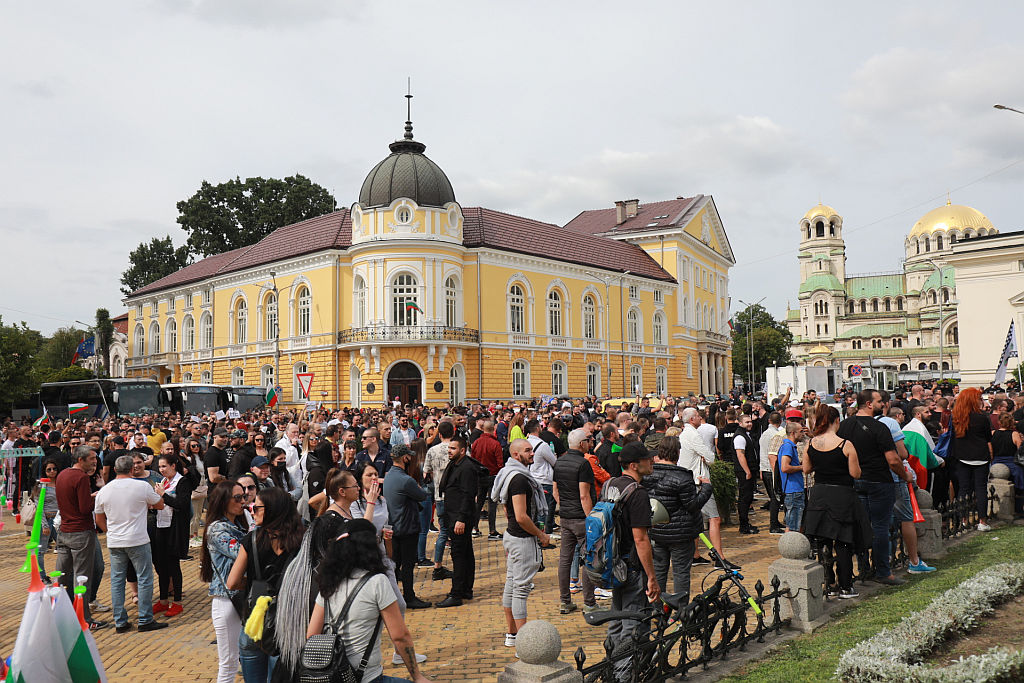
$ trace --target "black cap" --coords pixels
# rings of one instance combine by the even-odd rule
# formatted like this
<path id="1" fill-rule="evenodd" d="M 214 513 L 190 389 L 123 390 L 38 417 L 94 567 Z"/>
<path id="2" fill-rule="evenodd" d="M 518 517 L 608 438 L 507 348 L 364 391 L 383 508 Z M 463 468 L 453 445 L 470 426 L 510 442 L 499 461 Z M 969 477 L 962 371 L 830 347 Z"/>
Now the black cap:
<path id="1" fill-rule="evenodd" d="M 251 467 L 255 468 L 267 465 L 269 465 L 269 460 L 264 456 L 258 455 L 252 459 L 251 463 Z"/>
<path id="2" fill-rule="evenodd" d="M 630 463 L 634 463 L 644 459 L 652 459 L 653 456 L 644 444 L 638 441 L 634 441 L 627 444 L 618 454 L 618 459 L 621 465 L 625 466 Z"/>

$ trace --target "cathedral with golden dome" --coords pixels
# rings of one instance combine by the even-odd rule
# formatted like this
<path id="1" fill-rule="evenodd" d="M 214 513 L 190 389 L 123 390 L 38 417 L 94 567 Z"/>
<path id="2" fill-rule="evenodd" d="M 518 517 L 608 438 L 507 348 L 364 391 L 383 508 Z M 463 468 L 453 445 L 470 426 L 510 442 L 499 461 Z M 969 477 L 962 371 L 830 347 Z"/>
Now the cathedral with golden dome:
<path id="1" fill-rule="evenodd" d="M 973 208 L 948 202 L 928 212 L 915 223 L 904 241 L 905 255 L 901 270 L 848 275 L 843 234 L 843 219 L 834 208 L 820 203 L 812 208 L 799 220 L 800 242 L 798 257 L 800 271 L 799 306 L 787 310 L 787 325 L 793 335 L 792 356 L 796 362 L 812 366 L 841 366 L 848 379 L 852 367 L 880 361 L 896 367 L 901 379 L 922 379 L 957 376 L 959 371 L 959 341 L 955 271 L 947 262 L 954 244 L 962 240 L 999 233 L 985 215 Z"/>

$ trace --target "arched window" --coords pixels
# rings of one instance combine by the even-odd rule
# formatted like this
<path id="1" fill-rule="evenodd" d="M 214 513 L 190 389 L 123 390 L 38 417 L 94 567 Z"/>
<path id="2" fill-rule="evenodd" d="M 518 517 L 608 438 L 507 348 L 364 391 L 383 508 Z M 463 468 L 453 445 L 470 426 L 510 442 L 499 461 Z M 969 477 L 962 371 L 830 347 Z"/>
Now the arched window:
<path id="1" fill-rule="evenodd" d="M 135 356 L 145 356 L 145 333 L 142 325 L 136 325 L 134 333 L 133 352 Z"/>
<path id="2" fill-rule="evenodd" d="M 299 336 L 308 336 L 311 331 L 311 296 L 310 289 L 304 285 L 299 287 L 296 297 L 297 299 L 297 317 L 296 334 Z"/>
<path id="3" fill-rule="evenodd" d="M 878 312 L 879 310 L 879 302 L 877 299 L 873 299 L 872 302 L 872 312 Z"/>
<path id="4" fill-rule="evenodd" d="M 630 309 L 627 315 L 627 338 L 630 343 L 638 343 L 640 340 L 640 331 L 639 314 L 636 309 Z"/>
<path id="5" fill-rule="evenodd" d="M 945 303 L 949 303 L 950 299 L 949 289 L 943 288 L 942 293 L 943 301 L 944 305 Z"/>
<path id="6" fill-rule="evenodd" d="M 703 329 L 703 319 L 702 306 L 698 303 L 696 306 L 696 329 Z"/>
<path id="7" fill-rule="evenodd" d="M 951 345 L 958 345 L 959 341 L 958 332 L 958 325 L 953 325 L 947 329 L 946 334 L 946 344 Z"/>
<path id="8" fill-rule="evenodd" d="M 887 313 L 891 311 L 891 300 L 887 297 L 884 301 L 884 309 Z"/>
<path id="9" fill-rule="evenodd" d="M 929 365 L 929 370 L 938 370 L 938 364 L 935 362 L 931 362 Z"/>
<path id="10" fill-rule="evenodd" d="M 902 339 L 900 338 L 895 338 L 892 340 L 892 344 L 893 348 L 902 348 Z"/>
<path id="11" fill-rule="evenodd" d="M 212 383 L 212 372 L 209 370 L 201 371 L 200 382 L 204 384 L 208 384 Z"/>
<path id="12" fill-rule="evenodd" d="M 867 312 L 867 304 L 866 300 L 861 300 L 860 305 L 860 312 L 863 313 Z"/>
<path id="13" fill-rule="evenodd" d="M 824 222 L 819 220 L 815 225 L 816 233 L 816 237 L 825 237 Z"/>
<path id="14" fill-rule="evenodd" d="M 554 396 L 560 396 L 566 393 L 567 379 L 567 374 L 566 365 L 561 362 L 554 362 L 551 367 L 551 394 Z"/>
<path id="15" fill-rule="evenodd" d="M 949 363 L 944 361 L 942 364 L 942 368 L 944 371 L 948 371 L 950 368 L 950 367 Z"/>
<path id="16" fill-rule="evenodd" d="M 182 382 L 185 383 L 190 383 L 193 381 L 193 377 L 192 373 L 188 372 L 186 372 L 182 374 Z"/>
<path id="17" fill-rule="evenodd" d="M 926 370 L 927 368 L 927 364 L 923 362 L 922 362 L 918 364 L 918 370 Z"/>
<path id="18" fill-rule="evenodd" d="M 684 296 L 681 301 L 681 306 L 682 324 L 688 326 L 690 323 L 689 309 L 689 305 L 688 298 Z"/>
<path id="19" fill-rule="evenodd" d="M 235 312 L 235 344 L 241 344 L 247 342 L 247 305 L 245 299 L 239 299 Z"/>
<path id="20" fill-rule="evenodd" d="M 553 289 L 548 293 L 547 300 L 547 310 L 548 334 L 552 336 L 562 336 L 562 302 L 560 293 L 557 289 Z"/>
<path id="21" fill-rule="evenodd" d="M 600 385 L 600 379 L 601 375 L 600 366 L 596 363 L 591 363 L 587 365 L 587 396 L 598 396 L 601 394 Z"/>
<path id="22" fill-rule="evenodd" d="M 586 339 L 596 339 L 597 335 L 596 322 L 596 306 L 593 297 L 589 294 L 584 296 L 582 306 L 583 337 Z"/>
<path id="23" fill-rule="evenodd" d="M 308 372 L 307 365 L 305 362 L 297 362 L 293 367 L 293 374 L 292 401 L 298 402 L 307 400 L 302 391 L 302 388 L 297 376 L 300 373 L 304 373 Z"/>
<path id="24" fill-rule="evenodd" d="M 231 381 L 233 386 L 244 386 L 244 367 L 234 367 L 232 370 Z"/>
<path id="25" fill-rule="evenodd" d="M 665 344 L 665 322 L 664 315 L 659 311 L 654 314 L 652 328 L 652 339 L 654 345 L 661 346 Z"/>
<path id="26" fill-rule="evenodd" d="M 461 365 L 457 364 L 451 368 L 449 375 L 449 397 L 453 405 L 458 405 L 464 401 L 462 369 Z"/>
<path id="27" fill-rule="evenodd" d="M 904 309 L 904 302 L 902 297 L 899 297 L 896 299 L 897 311 L 903 311 Z"/>
<path id="28" fill-rule="evenodd" d="M 158 322 L 154 321 L 151 325 L 149 334 L 150 342 L 150 354 L 157 354 L 161 353 L 161 342 L 160 327 Z"/>
<path id="29" fill-rule="evenodd" d="M 353 284 L 353 316 L 352 325 L 355 329 L 367 326 L 366 303 L 366 285 L 365 281 L 362 277 L 357 275 L 354 279 Z"/>
<path id="30" fill-rule="evenodd" d="M 265 365 L 261 368 L 260 379 L 260 385 L 265 387 L 274 385 L 274 366 L 270 365 Z"/>
<path id="31" fill-rule="evenodd" d="M 395 278 L 392 285 L 392 308 L 393 324 L 400 326 L 414 326 L 418 324 L 418 315 L 421 311 L 418 302 L 418 281 L 412 274 L 402 273 Z"/>
<path id="32" fill-rule="evenodd" d="M 906 363 L 902 363 L 899 367 L 899 371 L 904 372 L 909 370 L 909 365 Z"/>
<path id="33" fill-rule="evenodd" d="M 350 369 L 350 385 L 349 389 L 350 399 L 350 403 L 352 407 L 357 408 L 361 406 L 361 392 L 362 388 L 361 375 L 361 371 L 357 366 L 353 365 Z"/>
<path id="34" fill-rule="evenodd" d="M 936 249 L 941 251 L 942 249 L 943 251 L 943 239 L 942 235 L 937 235 L 936 238 Z"/>
<path id="35" fill-rule="evenodd" d="M 630 382 L 631 380 L 632 393 L 636 395 L 643 395 L 643 388 L 642 367 L 639 365 L 632 365 L 630 369 Z"/>
<path id="36" fill-rule="evenodd" d="M 525 298 L 522 287 L 517 284 L 513 284 L 509 291 L 509 321 L 511 333 L 525 333 Z"/>
<path id="37" fill-rule="evenodd" d="M 178 349 L 177 324 L 175 319 L 172 318 L 167 321 L 165 328 L 166 340 L 165 349 L 170 353 L 177 353 Z"/>
<path id="38" fill-rule="evenodd" d="M 208 312 L 204 312 L 200 322 L 200 347 L 203 349 L 212 349 L 214 336 L 213 333 L 213 320 L 211 314 Z"/>
<path id="39" fill-rule="evenodd" d="M 458 297 L 459 289 L 457 280 L 453 277 L 448 277 L 445 281 L 445 323 L 447 327 L 458 327 Z"/>
<path id="40" fill-rule="evenodd" d="M 512 388 L 514 397 L 519 398 L 526 398 L 529 394 L 529 364 L 523 360 L 515 360 L 512 366 Z"/>
<path id="41" fill-rule="evenodd" d="M 278 299 L 276 293 L 269 293 L 264 302 L 264 339 L 277 339 L 279 334 L 278 327 Z"/>
<path id="42" fill-rule="evenodd" d="M 925 236 L 924 240 L 925 250 L 926 252 L 930 252 L 931 243 L 930 242 L 930 238 Z"/>
<path id="43" fill-rule="evenodd" d="M 193 317 L 187 314 L 183 320 L 182 333 L 182 351 L 193 351 L 195 348 L 195 325 Z"/>
<path id="44" fill-rule="evenodd" d="M 656 366 L 656 386 L 655 393 L 659 396 L 664 396 L 667 392 L 667 369 L 663 366 Z"/>
<path id="45" fill-rule="evenodd" d="M 849 301 L 847 305 L 848 313 L 852 315 L 855 311 L 855 304 L 853 301 Z"/>

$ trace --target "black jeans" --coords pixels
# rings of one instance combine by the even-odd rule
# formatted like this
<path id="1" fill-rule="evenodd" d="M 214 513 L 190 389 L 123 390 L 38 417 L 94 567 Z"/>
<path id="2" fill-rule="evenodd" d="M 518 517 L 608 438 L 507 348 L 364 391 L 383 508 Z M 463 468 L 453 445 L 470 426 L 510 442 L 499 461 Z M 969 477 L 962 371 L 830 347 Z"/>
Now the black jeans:
<path id="1" fill-rule="evenodd" d="M 393 558 L 395 565 L 396 578 L 402 582 L 403 596 L 407 602 L 415 597 L 414 588 L 414 567 L 416 562 L 418 534 L 392 536 L 392 546 Z"/>
<path id="2" fill-rule="evenodd" d="M 959 482 L 958 497 L 965 497 L 973 490 L 976 497 L 976 508 L 980 519 L 988 519 L 987 485 L 989 470 L 989 464 L 977 465 L 969 465 L 962 462 L 957 462 L 957 474 Z"/>
<path id="3" fill-rule="evenodd" d="M 152 543 L 153 563 L 158 575 L 159 593 L 159 601 L 166 601 L 172 594 L 174 602 L 182 602 L 182 574 L 180 564 L 180 559 L 175 548 L 173 548 L 171 528 L 156 528 Z"/>
<path id="4" fill-rule="evenodd" d="M 779 521 L 780 495 L 778 495 L 774 480 L 774 473 L 770 471 L 761 471 L 761 476 L 769 501 L 770 528 L 782 528 L 783 526 Z"/>
<path id="5" fill-rule="evenodd" d="M 754 489 L 756 482 L 753 475 L 748 479 L 743 469 L 738 465 L 734 465 L 734 471 L 737 478 L 738 498 L 738 512 L 740 527 L 742 529 L 749 527 L 749 512 L 753 499 Z"/>
<path id="6" fill-rule="evenodd" d="M 489 531 L 496 534 L 496 525 L 497 503 L 490 498 L 490 493 L 496 476 L 486 476 L 480 478 L 478 490 L 478 505 L 481 513 L 486 506 L 489 526 Z M 479 530 L 480 520 L 478 515 L 476 529 Z"/>
<path id="7" fill-rule="evenodd" d="M 454 522 L 448 528 L 453 570 L 452 586 L 449 595 L 456 598 L 467 598 L 472 594 L 475 580 L 475 560 L 471 532 L 471 526 L 467 524 L 462 534 L 454 534 Z"/>

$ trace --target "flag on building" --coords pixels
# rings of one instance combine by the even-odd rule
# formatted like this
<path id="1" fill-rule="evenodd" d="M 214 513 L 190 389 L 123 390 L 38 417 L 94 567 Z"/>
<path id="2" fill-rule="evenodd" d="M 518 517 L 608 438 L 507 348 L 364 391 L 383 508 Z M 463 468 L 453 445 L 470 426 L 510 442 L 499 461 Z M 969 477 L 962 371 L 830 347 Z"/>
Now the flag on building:
<path id="1" fill-rule="evenodd" d="M 77 414 L 82 413 L 87 411 L 89 406 L 87 403 L 72 403 L 68 405 L 69 417 Z"/>
<path id="2" fill-rule="evenodd" d="M 265 397 L 265 402 L 267 406 L 272 408 L 275 407 L 278 401 L 278 396 L 274 386 L 268 386 Z"/>
<path id="3" fill-rule="evenodd" d="M 78 345 L 71 361 L 71 365 L 73 365 L 81 358 L 87 358 L 95 354 L 95 337 L 90 337 L 87 339 L 83 337 L 83 338 Z"/>
<path id="4" fill-rule="evenodd" d="M 413 301 L 407 300 L 404 305 L 406 311 L 415 310 L 422 314 L 424 313 L 422 309 Z"/>
<path id="5" fill-rule="evenodd" d="M 732 318 L 731 318 L 727 321 L 730 332 L 734 332 L 734 326 Z"/>
<path id="6" fill-rule="evenodd" d="M 44 411 L 42 416 L 33 422 L 33 427 L 37 428 L 41 427 L 44 423 L 48 423 L 49 421 L 47 410 L 44 405 Z"/>
<path id="7" fill-rule="evenodd" d="M 1006 380 L 1009 358 L 1014 357 L 1018 357 L 1018 353 L 1016 345 L 1015 322 L 1012 320 L 1009 328 L 996 372 L 994 382 L 999 385 Z"/>

